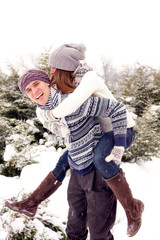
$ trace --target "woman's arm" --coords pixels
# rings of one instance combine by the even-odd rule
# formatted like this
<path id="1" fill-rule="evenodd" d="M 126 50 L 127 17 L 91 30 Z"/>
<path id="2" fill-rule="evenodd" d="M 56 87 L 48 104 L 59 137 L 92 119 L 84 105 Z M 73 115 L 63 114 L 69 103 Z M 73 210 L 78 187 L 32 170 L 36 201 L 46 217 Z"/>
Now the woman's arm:
<path id="1" fill-rule="evenodd" d="M 66 116 L 69 115 L 77 110 L 92 94 L 97 92 L 99 90 L 100 92 L 100 89 L 104 89 L 104 85 L 105 85 L 102 79 L 100 79 L 94 71 L 88 71 L 83 77 L 79 85 L 74 91 L 73 93 L 69 94 L 69 96 L 64 100 L 56 107 L 52 110 L 52 114 L 53 114 L 55 118 L 61 118 Z"/>

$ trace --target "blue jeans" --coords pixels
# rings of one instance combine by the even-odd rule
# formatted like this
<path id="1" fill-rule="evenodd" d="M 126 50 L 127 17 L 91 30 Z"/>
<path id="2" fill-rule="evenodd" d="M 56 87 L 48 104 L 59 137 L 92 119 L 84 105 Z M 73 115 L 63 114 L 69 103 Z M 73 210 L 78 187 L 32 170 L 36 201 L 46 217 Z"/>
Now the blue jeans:
<path id="1" fill-rule="evenodd" d="M 58 181 L 62 182 L 65 177 L 66 173 L 67 170 L 71 168 L 70 167 L 68 161 L 68 151 L 65 151 L 61 157 L 60 157 L 58 162 L 55 168 L 52 172 Z"/>
<path id="2" fill-rule="evenodd" d="M 104 178 L 107 179 L 111 178 L 112 177 L 117 174 L 120 170 L 119 166 L 113 161 L 109 162 L 106 162 L 105 159 L 111 152 L 114 146 L 114 136 L 113 132 L 109 132 L 105 134 L 104 134 L 102 138 L 99 141 L 95 149 L 94 154 L 93 161 L 95 166 L 99 171 Z M 70 167 L 68 161 L 68 151 L 65 151 L 63 155 L 60 158 L 54 170 L 52 171 L 57 180 L 62 182 L 65 177 L 66 173 L 66 172 Z M 127 129 L 127 148 L 131 145 L 134 140 L 135 136 L 135 133 L 133 129 L 131 128 L 129 129 Z"/>
<path id="3" fill-rule="evenodd" d="M 95 166 L 99 171 L 103 177 L 103 178 L 107 179 L 111 178 L 120 172 L 120 168 L 119 167 L 114 161 L 106 162 L 105 159 L 111 152 L 114 146 L 114 136 L 113 132 L 109 132 L 103 135 L 103 136 L 98 143 L 95 149 L 94 154 L 93 161 Z M 134 132 L 133 128 L 129 128 L 128 130 L 127 128 L 127 144 L 126 149 L 131 145 L 134 140 L 135 136 L 135 132 Z"/>

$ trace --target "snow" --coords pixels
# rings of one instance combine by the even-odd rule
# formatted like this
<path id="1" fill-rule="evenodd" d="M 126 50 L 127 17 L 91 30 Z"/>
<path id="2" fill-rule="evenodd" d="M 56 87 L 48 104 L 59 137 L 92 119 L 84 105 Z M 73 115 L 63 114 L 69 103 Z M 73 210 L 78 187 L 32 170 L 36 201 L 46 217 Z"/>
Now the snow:
<path id="1" fill-rule="evenodd" d="M 142 226 L 138 233 L 132 238 L 134 240 L 148 240 L 153 239 L 157 240 L 160 239 L 159 225 L 160 201 L 160 194 L 158 193 L 160 178 L 159 170 L 160 168 L 160 159 L 153 157 L 152 161 L 142 161 L 138 164 L 134 163 L 122 163 L 121 167 L 124 171 L 133 193 L 134 197 L 142 200 L 145 204 L 145 208 L 142 219 Z M 58 159 L 64 150 L 60 149 L 57 152 L 54 147 L 48 147 L 40 144 L 36 149 L 36 154 L 35 156 L 37 163 L 24 167 L 20 177 L 7 177 L 0 175 L 0 187 L 1 191 L 0 198 L 0 211 L 4 210 L 4 200 L 14 198 L 20 200 L 23 194 L 27 194 L 33 191 L 54 167 Z M 67 188 L 69 180 L 69 177 L 67 176 L 60 187 L 47 201 L 40 204 L 36 216 L 38 216 L 44 211 L 44 218 L 49 219 L 54 223 L 58 224 L 64 231 L 65 227 L 63 222 L 67 222 L 68 203 L 67 202 Z M 7 236 L 11 229 L 16 233 L 24 229 L 24 217 L 20 213 L 18 218 L 12 216 L 15 216 L 13 211 L 9 210 L 2 215 L 0 219 L 0 240 L 8 240 Z M 131 239 L 127 235 L 127 221 L 123 209 L 119 203 L 118 204 L 117 215 L 116 222 L 112 230 L 115 240 L 127 240 Z M 34 239 L 40 240 L 41 239 L 45 239 L 56 240 L 61 238 L 60 233 L 52 231 L 44 226 L 41 221 L 36 218 L 31 222 L 26 219 L 25 225 L 34 227 L 38 229 Z M 6 150 L 10 151 L 12 150 L 9 146 Z M 10 154 L 5 152 L 6 156 Z M 11 151 L 10 155 L 12 155 Z"/>
<path id="2" fill-rule="evenodd" d="M 13 145 L 10 144 L 9 143 L 6 147 L 4 154 L 4 161 L 10 161 L 12 157 L 13 157 L 15 153 L 15 149 Z"/>

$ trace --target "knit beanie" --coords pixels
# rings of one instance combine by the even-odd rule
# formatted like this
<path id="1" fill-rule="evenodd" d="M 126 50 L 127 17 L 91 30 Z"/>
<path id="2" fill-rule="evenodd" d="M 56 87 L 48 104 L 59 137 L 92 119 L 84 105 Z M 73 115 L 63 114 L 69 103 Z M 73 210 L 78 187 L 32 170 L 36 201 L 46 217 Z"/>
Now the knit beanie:
<path id="1" fill-rule="evenodd" d="M 33 69 L 32 69 L 30 70 L 29 70 L 22 75 L 18 80 L 18 84 L 20 91 L 26 95 L 26 94 L 25 90 L 28 84 L 36 80 L 39 80 L 50 84 L 50 79 L 48 75 L 45 71 Z"/>
<path id="2" fill-rule="evenodd" d="M 84 45 L 82 44 L 77 45 L 75 44 L 65 44 L 63 45 L 52 52 L 49 58 L 49 66 L 55 68 L 55 69 L 59 69 L 67 71 L 75 71 L 78 66 L 79 66 L 80 62 L 80 60 L 84 60 L 85 56 L 84 52 L 85 52 L 86 49 Z"/>

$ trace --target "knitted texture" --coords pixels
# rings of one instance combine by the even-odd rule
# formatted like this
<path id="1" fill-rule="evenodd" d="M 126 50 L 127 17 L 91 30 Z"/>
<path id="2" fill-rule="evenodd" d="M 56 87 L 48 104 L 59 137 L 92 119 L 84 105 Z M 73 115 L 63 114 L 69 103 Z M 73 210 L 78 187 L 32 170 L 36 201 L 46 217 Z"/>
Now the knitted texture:
<path id="1" fill-rule="evenodd" d="M 25 90 L 28 84 L 36 80 L 39 80 L 50 84 L 50 79 L 48 75 L 45 71 L 33 69 L 32 69 L 28 71 L 23 74 L 18 80 L 18 84 L 19 88 L 22 93 L 26 94 Z"/>
<path id="2" fill-rule="evenodd" d="M 84 64 L 80 64 L 77 68 L 74 73 L 75 74 L 75 78 L 73 79 L 73 83 L 75 87 L 79 87 L 78 86 L 82 79 L 85 74 L 86 73 L 93 70 L 92 68 L 85 63 Z"/>
<path id="3" fill-rule="evenodd" d="M 49 58 L 49 66 L 55 68 L 55 69 L 59 69 L 67 71 L 75 71 L 75 70 L 78 66 L 80 64 L 80 60 L 84 60 L 85 57 L 84 52 L 85 48 L 80 48 L 79 45 L 73 44 L 65 44 L 60 47 L 54 50 L 51 54 Z"/>

